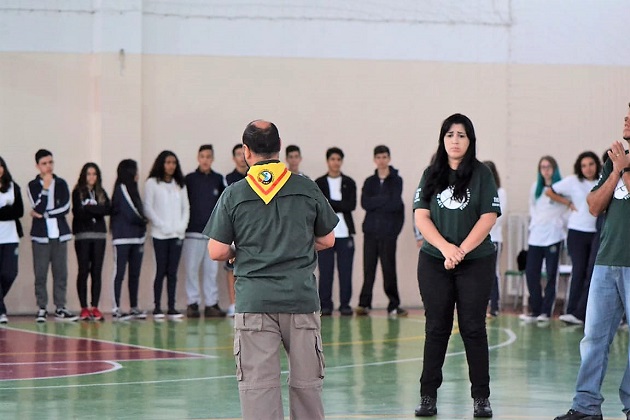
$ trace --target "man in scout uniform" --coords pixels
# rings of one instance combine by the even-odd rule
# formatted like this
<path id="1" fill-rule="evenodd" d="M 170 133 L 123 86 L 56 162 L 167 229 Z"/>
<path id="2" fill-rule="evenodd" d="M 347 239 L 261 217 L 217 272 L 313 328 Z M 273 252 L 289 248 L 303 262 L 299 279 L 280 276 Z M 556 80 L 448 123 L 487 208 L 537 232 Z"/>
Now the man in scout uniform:
<path id="1" fill-rule="evenodd" d="M 320 330 L 319 300 L 314 271 L 317 261 L 316 251 L 332 247 L 334 243 L 334 228 L 338 222 L 338 218 L 315 183 L 301 176 L 294 176 L 278 158 L 280 147 L 280 137 L 275 124 L 257 119 L 248 125 L 243 135 L 243 155 L 249 168 L 245 182 L 239 182 L 229 186 L 221 196 L 204 231 L 210 239 L 208 247 L 211 258 L 218 260 L 234 260 L 236 283 L 236 304 L 234 349 L 243 419 L 284 419 L 280 386 L 280 372 L 279 349 L 281 342 L 288 356 L 290 368 L 289 393 L 291 418 L 300 419 L 324 419 L 324 412 L 321 396 L 324 373 L 324 360 Z"/>

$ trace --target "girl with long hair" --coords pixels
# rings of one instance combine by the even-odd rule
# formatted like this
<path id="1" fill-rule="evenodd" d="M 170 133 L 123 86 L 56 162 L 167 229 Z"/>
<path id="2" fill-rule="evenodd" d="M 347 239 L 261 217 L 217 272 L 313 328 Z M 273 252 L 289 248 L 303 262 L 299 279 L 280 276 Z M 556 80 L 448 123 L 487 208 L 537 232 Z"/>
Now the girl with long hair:
<path id="1" fill-rule="evenodd" d="M 594 243 L 597 230 L 596 224 L 597 218 L 590 214 L 586 197 L 598 181 L 602 166 L 599 158 L 593 151 L 586 151 L 579 155 L 574 164 L 574 174 L 567 177 L 553 184 L 546 192 L 547 196 L 559 203 L 566 206 L 571 210 L 568 222 L 567 248 L 572 264 L 572 269 L 569 296 L 567 304 L 566 313 L 560 316 L 561 321 L 571 324 L 584 324 L 590 281 L 589 273 L 593 271 L 589 264 L 590 257 L 595 249 Z"/>
<path id="2" fill-rule="evenodd" d="M 532 184 L 529 201 L 530 217 L 527 258 L 526 263 L 526 277 L 529 294 L 529 312 L 519 315 L 520 320 L 529 321 L 548 322 L 551 316 L 556 294 L 556 279 L 563 242 L 566 238 L 565 222 L 569 207 L 549 198 L 546 193 L 553 185 L 562 179 L 556 160 L 550 156 L 543 156 L 538 162 L 537 180 Z M 543 259 L 545 262 L 547 283 L 543 294 L 541 283 Z"/>
<path id="3" fill-rule="evenodd" d="M 81 307 L 80 320 L 104 320 L 103 313 L 98 309 L 101 291 L 101 276 L 105 251 L 107 230 L 105 216 L 110 214 L 111 208 L 110 200 L 102 185 L 101 172 L 97 164 L 90 162 L 85 164 L 81 170 L 77 183 L 72 192 L 73 214 L 72 228 L 74 235 L 74 243 L 78 264 L 77 289 Z M 91 301 L 88 308 L 87 293 L 87 282 L 90 275 L 92 280 L 91 289 Z"/>
<path id="4" fill-rule="evenodd" d="M 154 319 L 164 319 L 161 302 L 164 277 L 167 277 L 167 316 L 171 319 L 177 319 L 183 316 L 176 308 L 176 296 L 177 272 L 186 230 L 189 219 L 189 201 L 185 181 L 178 158 L 173 152 L 166 150 L 159 154 L 155 161 L 145 184 L 145 208 L 146 214 L 152 225 L 151 233 L 153 240 L 156 264 L 156 274 L 154 282 L 154 301 L 155 305 L 153 313 Z"/>
<path id="5" fill-rule="evenodd" d="M 143 206 L 138 189 L 138 167 L 136 161 L 129 159 L 125 159 L 120 162 L 117 169 L 117 176 L 112 197 L 112 211 L 110 224 L 115 252 L 114 290 L 114 306 L 113 315 L 115 320 L 140 319 L 146 319 L 146 313 L 138 308 L 138 294 L 140 274 L 144 249 L 147 219 L 144 214 Z M 122 284 L 128 263 L 128 286 L 131 311 L 127 313 L 121 311 L 120 299 Z"/>
<path id="6" fill-rule="evenodd" d="M 23 235 L 22 227 L 19 219 L 23 216 L 24 210 L 20 187 L 14 181 L 4 159 L 0 156 L 0 324 L 4 324 L 8 323 L 7 311 L 4 300 L 17 276 L 18 272 L 18 252 L 19 240 Z"/>
<path id="7" fill-rule="evenodd" d="M 414 413 L 421 418 L 437 415 L 437 392 L 442 382 L 442 369 L 453 325 L 454 311 L 457 307 L 458 322 L 467 357 L 474 417 L 491 417 L 488 342 L 486 328 L 486 309 L 495 273 L 495 251 L 489 233 L 501 212 L 497 190 L 491 170 L 476 159 L 476 136 L 471 119 L 461 114 L 450 115 L 442 124 L 435 158 L 423 174 L 414 198 L 414 216 L 416 225 L 424 238 L 418 260 L 418 280 L 426 317 L 423 369 L 420 381 L 421 400 Z"/>

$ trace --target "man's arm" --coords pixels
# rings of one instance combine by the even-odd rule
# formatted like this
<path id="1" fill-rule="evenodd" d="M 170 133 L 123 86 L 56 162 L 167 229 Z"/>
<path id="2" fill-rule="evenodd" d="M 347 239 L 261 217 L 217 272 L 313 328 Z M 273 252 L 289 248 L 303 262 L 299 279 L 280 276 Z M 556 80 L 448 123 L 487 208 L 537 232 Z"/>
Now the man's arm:
<path id="1" fill-rule="evenodd" d="M 315 251 L 319 251 L 330 248 L 334 246 L 335 240 L 334 231 L 329 232 L 326 236 L 320 237 L 315 237 Z"/>
<path id="2" fill-rule="evenodd" d="M 231 259 L 235 257 L 235 249 L 232 245 L 223 243 L 213 239 L 210 239 L 208 243 L 208 251 L 211 259 L 217 261 L 226 261 Z"/>

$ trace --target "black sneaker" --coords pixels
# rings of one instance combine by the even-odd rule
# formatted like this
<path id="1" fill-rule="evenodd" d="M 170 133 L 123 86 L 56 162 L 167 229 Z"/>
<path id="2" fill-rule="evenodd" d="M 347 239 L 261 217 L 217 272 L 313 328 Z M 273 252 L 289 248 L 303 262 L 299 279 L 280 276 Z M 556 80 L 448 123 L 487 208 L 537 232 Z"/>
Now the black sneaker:
<path id="1" fill-rule="evenodd" d="M 174 320 L 175 319 L 179 319 L 183 318 L 183 314 L 182 314 L 178 311 L 175 309 L 170 309 L 167 311 L 167 315 L 168 319 Z"/>
<path id="2" fill-rule="evenodd" d="M 572 409 L 571 409 L 565 414 L 554 418 L 554 420 L 603 420 L 603 415 L 595 415 L 582 413 Z"/>
<path id="3" fill-rule="evenodd" d="M 146 311 L 141 310 L 137 307 L 135 307 L 130 309 L 129 315 L 130 315 L 132 319 L 143 320 L 147 318 L 147 316 Z"/>
<path id="4" fill-rule="evenodd" d="M 339 310 L 341 316 L 352 316 L 354 312 L 351 307 L 347 306 L 349 307 L 341 307 Z"/>
<path id="5" fill-rule="evenodd" d="M 164 314 L 160 308 L 155 308 L 153 312 L 152 311 L 153 317 L 154 319 L 159 320 L 163 319 L 164 318 Z"/>
<path id="6" fill-rule="evenodd" d="M 204 310 L 204 316 L 208 318 L 217 317 L 225 317 L 227 313 L 223 311 L 218 305 L 219 304 L 216 304 L 212 306 L 206 306 Z"/>
<path id="7" fill-rule="evenodd" d="M 388 315 L 391 316 L 396 317 L 394 316 L 400 317 L 404 317 L 408 316 L 408 311 L 400 307 L 398 307 L 391 311 L 389 311 Z"/>
<path id="8" fill-rule="evenodd" d="M 41 323 L 43 323 L 47 321 L 47 316 L 48 314 L 46 310 L 47 309 L 41 308 L 40 307 L 36 315 L 36 322 Z"/>
<path id="9" fill-rule="evenodd" d="M 119 309 L 115 309 L 112 313 L 112 317 L 114 321 L 127 321 L 133 318 L 131 314 L 123 312 Z"/>
<path id="10" fill-rule="evenodd" d="M 422 396 L 421 399 L 420 404 L 416 407 L 415 412 L 415 417 L 429 417 L 437 415 L 437 406 L 436 408 L 437 399 L 433 397 L 427 396 Z"/>
<path id="11" fill-rule="evenodd" d="M 321 316 L 331 316 L 333 311 L 331 308 L 322 308 L 321 311 Z"/>
<path id="12" fill-rule="evenodd" d="M 55 312 L 55 318 L 57 321 L 61 321 L 70 322 L 76 321 L 80 318 L 79 317 L 71 312 L 66 308 L 64 307 L 60 307 L 62 308 L 58 308 Z"/>
<path id="13" fill-rule="evenodd" d="M 194 303 L 187 306 L 187 317 L 190 318 L 200 318 L 201 314 L 200 315 L 199 307 L 197 303 Z"/>
<path id="14" fill-rule="evenodd" d="M 492 409 L 488 398 L 475 398 L 473 405 L 474 410 L 473 415 L 476 418 L 491 418 L 493 415 Z"/>

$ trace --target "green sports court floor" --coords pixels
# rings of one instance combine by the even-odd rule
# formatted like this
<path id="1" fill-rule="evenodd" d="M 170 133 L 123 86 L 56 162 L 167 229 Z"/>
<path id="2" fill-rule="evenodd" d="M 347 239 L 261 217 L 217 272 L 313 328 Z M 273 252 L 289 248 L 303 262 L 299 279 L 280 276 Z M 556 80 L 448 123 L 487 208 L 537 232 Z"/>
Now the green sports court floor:
<path id="1" fill-rule="evenodd" d="M 102 323 L 63 323 L 52 321 L 42 325 L 29 318 L 12 317 L 10 325 L 0 328 L 0 419 L 239 419 L 240 413 L 232 352 L 233 323 L 231 319 L 194 320 L 155 322 L 151 320 L 116 323 L 109 320 Z M 421 311 L 416 310 L 407 318 L 391 319 L 376 311 L 369 317 L 342 318 L 335 316 L 321 319 L 327 366 L 323 398 L 328 419 L 411 419 L 418 400 L 424 336 L 424 320 Z M 550 420 L 570 407 L 579 360 L 578 345 L 583 333 L 580 327 L 569 327 L 556 320 L 544 325 L 523 323 L 513 314 L 488 321 L 491 369 L 492 403 L 496 419 L 521 419 Z M 472 408 L 463 346 L 455 326 L 444 369 L 445 382 L 439 392 L 437 420 L 472 419 Z M 604 414 L 606 419 L 624 419 L 616 391 L 627 363 L 628 331 L 620 330 L 611 350 L 608 373 L 604 385 Z M 288 404 L 285 391 L 285 413 Z"/>

